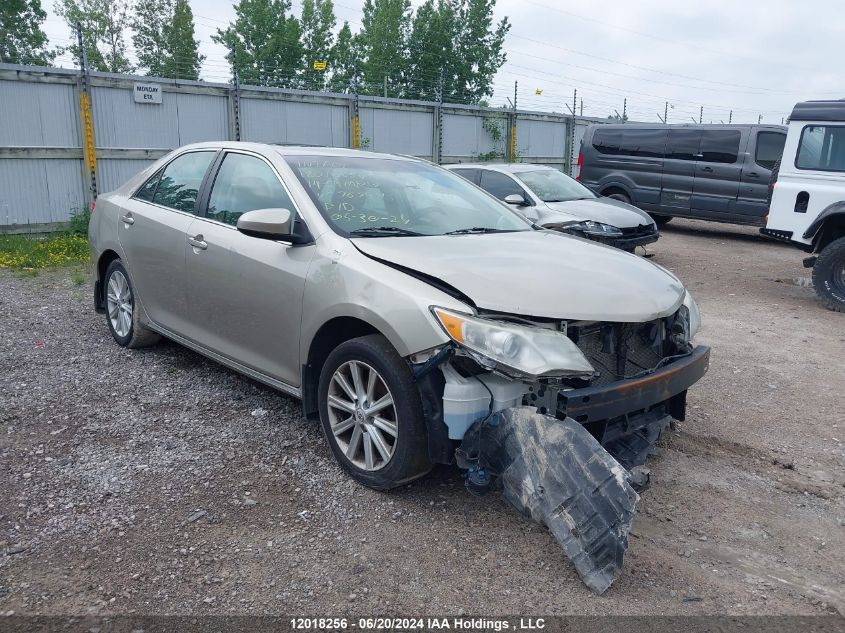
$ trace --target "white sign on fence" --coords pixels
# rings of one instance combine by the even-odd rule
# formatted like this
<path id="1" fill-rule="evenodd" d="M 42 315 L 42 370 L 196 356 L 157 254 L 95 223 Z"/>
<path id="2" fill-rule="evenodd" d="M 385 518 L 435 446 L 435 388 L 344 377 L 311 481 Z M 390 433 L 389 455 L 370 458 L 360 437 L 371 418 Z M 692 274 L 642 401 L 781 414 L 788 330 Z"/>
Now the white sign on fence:
<path id="1" fill-rule="evenodd" d="M 162 93 L 160 84 L 144 83 L 135 83 L 133 93 L 134 101 L 137 103 L 148 104 L 162 104 Z"/>

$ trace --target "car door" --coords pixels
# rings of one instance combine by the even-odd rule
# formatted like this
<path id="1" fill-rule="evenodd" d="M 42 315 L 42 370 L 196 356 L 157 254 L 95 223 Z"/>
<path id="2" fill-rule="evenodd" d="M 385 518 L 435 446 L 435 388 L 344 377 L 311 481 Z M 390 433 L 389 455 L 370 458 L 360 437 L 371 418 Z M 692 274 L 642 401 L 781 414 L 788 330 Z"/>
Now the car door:
<path id="1" fill-rule="evenodd" d="M 175 333 L 184 334 L 189 328 L 185 283 L 186 236 L 190 225 L 194 222 L 198 193 L 205 177 L 216 155 L 216 150 L 202 150 L 180 154 L 150 178 L 128 201 L 119 220 L 118 237 L 135 290 L 147 315 L 157 324 Z"/>
<path id="2" fill-rule="evenodd" d="M 745 157 L 736 209 L 737 213 L 762 221 L 768 212 L 769 187 L 774 164 L 781 159 L 786 138 L 786 134 L 775 131 L 756 131 L 749 142 Z"/>
<path id="3" fill-rule="evenodd" d="M 691 201 L 702 134 L 701 128 L 693 127 L 670 128 L 661 178 L 661 187 L 660 204 L 661 210 L 682 215 L 689 215 L 691 207 Z"/>
<path id="4" fill-rule="evenodd" d="M 256 154 L 239 151 L 226 151 L 217 162 L 204 209 L 191 229 L 187 266 L 189 312 L 192 320 L 192 339 L 210 350 L 294 387 L 300 386 L 299 344 L 303 293 L 308 266 L 314 254 L 314 245 L 294 245 L 285 242 L 248 236 L 236 230 L 237 219 L 245 212 L 263 208 L 286 208 L 296 215 L 296 209 L 278 173 L 266 159 Z"/>
<path id="5" fill-rule="evenodd" d="M 740 129 L 705 129 L 702 133 L 695 174 L 691 204 L 692 211 L 697 215 L 704 217 L 711 217 L 715 214 L 725 215 L 732 213 L 735 209 L 742 169 L 740 154 L 740 143 L 743 138 Z"/>

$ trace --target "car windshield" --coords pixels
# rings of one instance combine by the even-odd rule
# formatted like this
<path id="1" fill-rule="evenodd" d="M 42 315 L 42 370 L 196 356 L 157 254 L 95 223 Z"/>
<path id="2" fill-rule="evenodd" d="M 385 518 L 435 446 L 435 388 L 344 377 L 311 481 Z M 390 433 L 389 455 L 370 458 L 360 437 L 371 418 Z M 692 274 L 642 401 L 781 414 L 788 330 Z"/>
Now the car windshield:
<path id="1" fill-rule="evenodd" d="M 284 156 L 286 160 L 323 214 L 337 232 L 344 236 L 361 237 L 385 237 L 504 232 L 533 230 L 532 226 L 520 216 L 458 175 L 427 163 L 405 160 L 351 156 Z"/>
<path id="2" fill-rule="evenodd" d="M 538 197 L 545 202 L 557 202 L 591 198 L 595 199 L 596 195 L 583 185 L 559 171 L 552 169 L 544 169 L 533 171 L 521 171 L 513 174 L 522 182 Z"/>

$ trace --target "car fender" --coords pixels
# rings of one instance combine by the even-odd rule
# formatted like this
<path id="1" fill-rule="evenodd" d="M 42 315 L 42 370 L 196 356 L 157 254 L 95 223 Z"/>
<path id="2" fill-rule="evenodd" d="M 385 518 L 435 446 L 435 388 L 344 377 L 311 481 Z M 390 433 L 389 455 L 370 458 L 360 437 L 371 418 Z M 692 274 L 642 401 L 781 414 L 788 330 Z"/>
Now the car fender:
<path id="1" fill-rule="evenodd" d="M 817 217 L 813 220 L 803 234 L 803 239 L 812 239 L 819 235 L 819 231 L 826 223 L 832 219 L 839 219 L 845 221 L 845 201 L 841 201 L 831 204 L 821 211 Z"/>
<path id="2" fill-rule="evenodd" d="M 470 306 L 425 281 L 362 253 L 349 241 L 333 235 L 318 241 L 318 254 L 309 270 L 303 297 L 303 322 L 300 340 L 300 358 L 306 359 L 315 337 L 324 324 L 339 317 L 351 317 L 365 322 L 384 335 L 403 358 L 442 345 L 450 340 L 429 309 L 433 304 L 465 312 L 474 311 Z"/>

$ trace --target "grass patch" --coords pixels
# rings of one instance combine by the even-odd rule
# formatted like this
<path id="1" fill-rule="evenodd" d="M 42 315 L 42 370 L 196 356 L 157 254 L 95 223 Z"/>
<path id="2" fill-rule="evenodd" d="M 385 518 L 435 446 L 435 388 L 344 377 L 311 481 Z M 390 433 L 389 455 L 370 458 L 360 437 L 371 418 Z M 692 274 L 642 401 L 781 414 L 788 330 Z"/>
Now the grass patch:
<path id="1" fill-rule="evenodd" d="M 85 264 L 89 258 L 88 242 L 85 235 L 70 233 L 47 235 L 0 235 L 0 268 L 18 271 L 24 271 L 72 265 Z"/>

